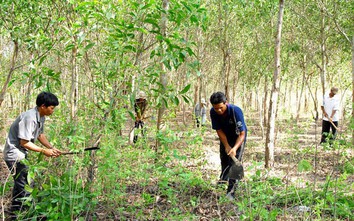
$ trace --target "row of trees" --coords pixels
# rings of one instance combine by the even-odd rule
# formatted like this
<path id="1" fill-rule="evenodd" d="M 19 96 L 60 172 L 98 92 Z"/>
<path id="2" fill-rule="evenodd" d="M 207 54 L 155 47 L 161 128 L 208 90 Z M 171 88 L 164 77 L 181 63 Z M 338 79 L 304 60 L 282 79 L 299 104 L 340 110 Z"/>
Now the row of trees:
<path id="1" fill-rule="evenodd" d="M 208 0 L 191 0 L 187 1 L 169 0 L 122 1 L 118 0 L 88 1 L 73 0 L 61 1 L 16 1 L 2 0 L 0 7 L 0 48 L 1 80 L 0 105 L 3 110 L 15 107 L 20 111 L 27 109 L 33 99 L 33 93 L 39 90 L 50 90 L 58 94 L 67 109 L 67 121 L 77 124 L 85 114 L 100 116 L 102 124 L 118 108 L 125 107 L 128 101 L 133 101 L 136 90 L 148 91 L 150 102 L 157 112 L 157 129 L 162 124 L 165 109 L 175 105 L 182 110 L 216 90 L 224 91 L 231 102 L 240 104 L 246 110 L 256 110 L 261 113 L 259 119 L 261 125 L 268 125 L 268 139 L 272 140 L 277 110 L 292 107 L 286 111 L 298 118 L 301 112 L 310 111 L 316 120 L 319 116 L 318 98 L 332 85 L 337 85 L 342 90 L 344 111 L 352 110 L 353 101 L 347 99 L 350 88 L 354 89 L 354 37 L 353 16 L 354 2 L 347 0 L 330 0 L 275 2 L 263 0 L 252 1 Z M 281 30 L 279 25 L 282 12 L 284 16 Z M 271 100 L 275 106 L 268 105 Z"/>

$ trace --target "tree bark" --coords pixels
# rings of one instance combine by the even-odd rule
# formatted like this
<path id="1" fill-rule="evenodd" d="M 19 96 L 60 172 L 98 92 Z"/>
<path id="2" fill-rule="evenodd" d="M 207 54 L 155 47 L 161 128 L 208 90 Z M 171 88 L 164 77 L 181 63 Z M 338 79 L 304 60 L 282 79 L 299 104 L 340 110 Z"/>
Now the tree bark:
<path id="1" fill-rule="evenodd" d="M 263 115 L 264 117 L 263 122 L 263 126 L 267 126 L 267 108 L 268 92 L 268 78 L 265 74 L 264 76 L 265 80 L 264 85 L 264 91 L 263 108 Z"/>
<path id="2" fill-rule="evenodd" d="M 71 118 L 72 120 L 75 119 L 77 110 L 78 102 L 78 82 L 77 63 L 76 65 L 77 58 L 77 54 L 76 37 L 74 37 L 73 40 L 75 45 L 72 49 L 71 68 L 72 68 L 71 73 L 71 97 L 70 95 L 71 101 Z"/>
<path id="3" fill-rule="evenodd" d="M 167 14 L 166 14 L 169 8 L 169 0 L 163 0 L 162 5 L 163 10 L 161 18 L 161 35 L 166 36 L 166 35 L 168 20 Z M 162 72 L 160 75 L 160 82 L 162 91 L 161 92 L 163 96 L 165 92 L 167 85 L 167 79 L 166 68 L 162 61 L 161 64 L 161 68 Z M 159 131 L 161 127 L 163 115 L 166 107 L 164 103 L 162 103 L 158 110 L 157 127 L 157 131 Z M 155 151 L 157 151 L 159 144 L 158 140 L 156 139 Z M 164 55 L 165 53 L 165 46 L 163 45 L 161 45 L 163 52 L 160 54 Z"/>
<path id="4" fill-rule="evenodd" d="M 278 96 L 279 92 L 280 79 L 281 69 L 280 57 L 281 45 L 281 38 L 282 28 L 284 9 L 284 0 L 280 0 L 279 3 L 278 24 L 277 25 L 277 34 L 275 44 L 275 68 L 273 78 L 273 88 L 272 88 L 270 104 L 268 115 L 269 115 L 268 122 L 267 134 L 266 138 L 265 157 L 265 167 L 268 168 L 274 166 L 274 155 L 275 125 L 277 105 Z"/>
<path id="5" fill-rule="evenodd" d="M 298 122 L 300 117 L 301 105 L 302 102 L 301 101 L 303 95 L 303 91 L 305 86 L 306 76 L 306 54 L 303 58 L 302 71 L 303 75 L 302 77 L 301 88 L 299 97 L 298 101 L 298 105 L 296 113 L 296 122 Z"/>
<path id="6" fill-rule="evenodd" d="M 326 59 L 326 45 L 325 26 L 325 17 L 324 10 L 322 7 L 321 12 L 321 17 L 322 15 L 321 24 L 321 77 L 322 95 L 326 94 L 325 93 L 326 83 L 326 68 L 327 64 Z"/>
<path id="7" fill-rule="evenodd" d="M 352 50 L 352 118 L 351 120 L 353 125 L 354 123 L 354 37 L 353 35 L 351 44 Z M 354 130 L 352 130 L 352 146 L 354 146 Z"/>

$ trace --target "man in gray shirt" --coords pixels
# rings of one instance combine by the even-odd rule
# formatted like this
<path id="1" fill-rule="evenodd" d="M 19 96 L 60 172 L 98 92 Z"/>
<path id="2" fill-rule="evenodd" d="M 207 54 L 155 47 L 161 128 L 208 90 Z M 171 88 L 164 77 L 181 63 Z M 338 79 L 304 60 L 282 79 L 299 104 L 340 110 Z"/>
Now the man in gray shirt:
<path id="1" fill-rule="evenodd" d="M 27 158 L 28 151 L 40 152 L 49 157 L 59 157 L 62 152 L 52 146 L 44 134 L 44 128 L 45 116 L 50 116 L 54 111 L 55 107 L 59 105 L 58 99 L 54 94 L 47 92 L 42 92 L 37 96 L 36 103 L 36 107 L 21 114 L 11 125 L 3 153 L 5 162 L 13 175 L 14 185 L 12 195 L 12 201 L 11 210 L 12 212 L 20 210 L 23 206 L 20 198 L 27 197 L 31 194 L 25 190 L 25 186 L 29 183 L 27 179 L 28 167 L 20 161 Z M 41 148 L 34 143 L 38 140 L 45 148 Z"/>

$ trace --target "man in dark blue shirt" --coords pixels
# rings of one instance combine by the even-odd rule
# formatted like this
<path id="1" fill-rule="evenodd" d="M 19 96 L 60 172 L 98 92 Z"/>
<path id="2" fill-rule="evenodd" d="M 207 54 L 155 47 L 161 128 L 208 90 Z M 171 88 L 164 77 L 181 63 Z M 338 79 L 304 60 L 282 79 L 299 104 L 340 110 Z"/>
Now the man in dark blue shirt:
<path id="1" fill-rule="evenodd" d="M 218 136 L 220 140 L 220 150 L 221 168 L 221 172 L 220 179 L 229 182 L 227 192 L 227 197 L 234 199 L 234 187 L 236 180 L 227 178 L 228 171 L 231 166 L 233 162 L 230 156 L 234 156 L 241 161 L 245 146 L 247 133 L 247 128 L 244 119 L 243 112 L 239 107 L 232 104 L 228 104 L 225 94 L 221 92 L 216 92 L 211 95 L 210 100 L 212 107 L 210 111 L 210 115 L 212 123 L 212 128 L 216 131 Z"/>

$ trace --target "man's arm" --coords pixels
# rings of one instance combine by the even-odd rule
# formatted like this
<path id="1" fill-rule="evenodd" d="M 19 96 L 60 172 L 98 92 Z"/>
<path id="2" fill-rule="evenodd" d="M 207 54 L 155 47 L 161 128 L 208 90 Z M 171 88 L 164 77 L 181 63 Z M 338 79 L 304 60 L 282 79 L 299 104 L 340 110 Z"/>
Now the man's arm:
<path id="1" fill-rule="evenodd" d="M 242 144 L 244 141 L 246 136 L 246 132 L 245 131 L 241 131 L 240 134 L 237 139 L 234 147 L 232 147 L 232 149 L 228 152 L 227 153 L 232 156 L 232 155 L 236 157 L 236 153 L 238 149 Z"/>
<path id="2" fill-rule="evenodd" d="M 53 155 L 51 156 L 59 156 L 61 153 L 61 151 L 53 147 L 48 140 L 45 135 L 46 134 L 40 134 L 37 139 L 38 139 L 38 140 L 41 144 L 49 149 L 51 149 L 53 151 Z"/>
<path id="3" fill-rule="evenodd" d="M 330 117 L 329 120 L 332 121 L 332 119 L 335 114 L 337 110 L 333 109 Z"/>
<path id="4" fill-rule="evenodd" d="M 33 143 L 33 142 L 22 139 L 20 141 L 20 145 L 25 148 L 29 150 L 37 152 L 41 152 L 48 157 L 54 156 L 54 157 L 58 156 L 55 150 L 56 149 L 48 149 L 42 148 Z"/>
<path id="5" fill-rule="evenodd" d="M 40 134 L 38 137 L 38 139 L 41 144 L 49 149 L 53 149 L 53 147 L 49 142 L 45 135 L 44 134 Z"/>
<path id="6" fill-rule="evenodd" d="M 220 129 L 218 130 L 216 130 L 218 136 L 223 145 L 224 145 L 226 153 L 229 153 L 232 147 L 229 144 L 227 140 L 227 138 L 224 132 Z"/>
<path id="7" fill-rule="evenodd" d="M 323 113 L 324 117 L 328 118 L 328 115 L 325 110 L 323 105 L 322 104 L 321 109 Z"/>

